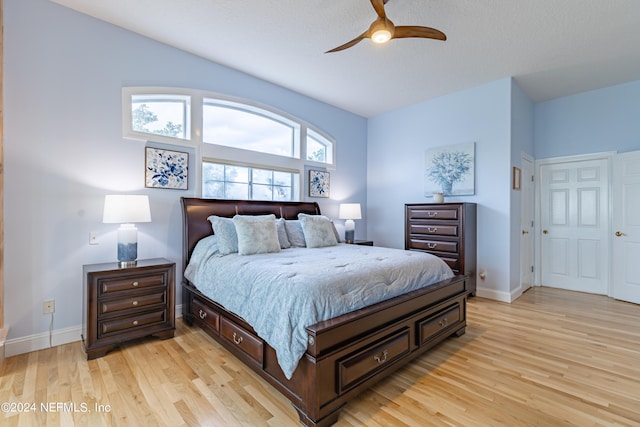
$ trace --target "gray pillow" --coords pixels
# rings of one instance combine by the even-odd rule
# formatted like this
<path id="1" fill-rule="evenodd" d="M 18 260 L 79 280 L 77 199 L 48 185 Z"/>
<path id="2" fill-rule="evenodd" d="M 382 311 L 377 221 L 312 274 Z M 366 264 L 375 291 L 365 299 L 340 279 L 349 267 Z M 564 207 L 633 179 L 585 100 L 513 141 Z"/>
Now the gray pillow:
<path id="1" fill-rule="evenodd" d="M 247 255 L 278 252 L 282 251 L 279 243 L 275 219 L 275 215 L 270 215 L 238 215 L 234 216 L 233 220 L 236 230 L 238 242 L 238 251 L 239 255 Z"/>
<path id="2" fill-rule="evenodd" d="M 298 216 L 304 235 L 307 247 L 311 248 L 315 248 L 333 246 L 337 245 L 337 240 L 333 225 L 328 217 L 320 215 L 309 215 L 300 213 Z"/>
<path id="3" fill-rule="evenodd" d="M 285 228 L 291 247 L 306 247 L 305 237 L 299 220 L 285 220 Z"/>
<path id="4" fill-rule="evenodd" d="M 288 238 L 285 227 L 285 220 L 282 218 L 280 218 L 276 220 L 276 225 L 278 237 L 281 249 L 286 249 L 291 247 L 291 244 Z"/>
<path id="5" fill-rule="evenodd" d="M 221 255 L 227 255 L 231 253 L 238 253 L 238 239 L 235 226 L 233 220 L 230 218 L 215 216 L 209 216 L 208 219 L 211 222 L 214 233 L 217 237 L 218 249 Z"/>

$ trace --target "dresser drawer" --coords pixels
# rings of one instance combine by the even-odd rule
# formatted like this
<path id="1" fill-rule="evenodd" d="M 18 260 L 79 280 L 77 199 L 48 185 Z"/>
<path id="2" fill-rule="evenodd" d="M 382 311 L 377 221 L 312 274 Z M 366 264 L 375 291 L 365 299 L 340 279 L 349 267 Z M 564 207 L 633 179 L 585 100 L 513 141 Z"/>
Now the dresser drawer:
<path id="1" fill-rule="evenodd" d="M 444 256 L 440 256 L 441 259 L 450 267 L 454 274 L 459 275 L 457 274 L 461 274 L 460 259 L 458 258 Z"/>
<path id="2" fill-rule="evenodd" d="M 150 325 L 159 324 L 166 322 L 167 318 L 166 310 L 161 310 L 112 319 L 106 320 L 98 321 L 99 329 L 99 335 L 103 336 L 117 332 L 141 329 Z"/>
<path id="3" fill-rule="evenodd" d="M 411 249 L 418 249 L 428 251 L 446 252 L 453 253 L 458 253 L 458 241 L 447 241 L 427 240 L 417 239 L 411 238 Z"/>
<path id="4" fill-rule="evenodd" d="M 450 236 L 457 237 L 459 227 L 455 225 L 439 225 L 419 223 L 414 222 L 410 224 L 410 233 L 413 234 L 434 235 L 443 236 Z"/>
<path id="5" fill-rule="evenodd" d="M 457 221 L 459 218 L 459 210 L 455 207 L 427 207 L 423 208 L 415 208 L 411 209 L 407 218 L 409 221 L 418 219 L 422 220 L 426 219 L 433 220 L 453 220 Z"/>
<path id="6" fill-rule="evenodd" d="M 99 279 L 99 291 L 100 295 L 104 295 L 116 292 L 127 291 L 135 289 L 142 289 L 157 286 L 165 285 L 165 274 L 157 273 L 159 274 L 151 274 L 147 276 L 142 276 L 139 274 L 135 276 L 128 277 L 110 278 Z"/>
<path id="7" fill-rule="evenodd" d="M 263 363 L 263 343 L 260 339 L 248 331 L 230 322 L 223 317 L 220 322 L 220 335 L 235 346 L 252 359 L 257 362 L 258 362 L 261 367 Z"/>
<path id="8" fill-rule="evenodd" d="M 191 314 L 195 317 L 196 321 L 213 330 L 219 333 L 219 326 L 220 320 L 219 314 L 214 311 L 205 304 L 198 298 L 193 298 L 191 306 Z"/>
<path id="9" fill-rule="evenodd" d="M 355 386 L 369 378 L 379 371 L 385 368 L 394 361 L 406 354 L 410 352 L 410 334 L 408 328 L 405 328 L 392 335 L 385 338 L 380 342 L 369 345 L 343 360 L 338 362 L 339 368 L 339 394 Z"/>
<path id="10" fill-rule="evenodd" d="M 152 293 L 126 297 L 126 298 L 113 299 L 109 300 L 102 300 L 99 305 L 100 309 L 98 315 L 102 315 L 129 309 L 141 308 L 157 304 L 162 304 L 163 306 L 166 302 L 166 291 L 161 291 Z"/>
<path id="11" fill-rule="evenodd" d="M 453 327 L 462 320 L 462 313 L 460 304 L 456 303 L 454 306 L 448 308 L 443 311 L 428 318 L 418 322 L 418 345 L 422 345 L 441 333 L 446 330 Z"/>

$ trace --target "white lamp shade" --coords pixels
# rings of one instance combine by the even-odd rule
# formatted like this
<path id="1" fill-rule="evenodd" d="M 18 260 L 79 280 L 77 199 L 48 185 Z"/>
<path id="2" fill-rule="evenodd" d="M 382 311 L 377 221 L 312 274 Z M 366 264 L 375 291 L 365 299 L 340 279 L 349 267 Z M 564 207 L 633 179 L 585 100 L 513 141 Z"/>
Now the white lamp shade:
<path id="1" fill-rule="evenodd" d="M 362 219 L 360 203 L 344 203 L 339 205 L 339 219 L 348 219 L 353 220 L 358 219 Z"/>
<path id="2" fill-rule="evenodd" d="M 105 200 L 103 216 L 103 223 L 121 223 L 151 222 L 149 199 L 147 195 L 106 195 Z"/>

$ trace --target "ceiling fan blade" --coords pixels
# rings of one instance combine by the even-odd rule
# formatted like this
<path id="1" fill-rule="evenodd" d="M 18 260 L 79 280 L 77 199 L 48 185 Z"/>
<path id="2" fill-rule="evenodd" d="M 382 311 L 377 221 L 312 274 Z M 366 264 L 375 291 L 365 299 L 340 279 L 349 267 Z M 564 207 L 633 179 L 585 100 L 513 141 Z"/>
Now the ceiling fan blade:
<path id="1" fill-rule="evenodd" d="M 385 14 L 384 4 L 389 0 L 371 0 L 371 3 L 377 14 L 380 18 L 386 18 L 386 12 Z"/>
<path id="2" fill-rule="evenodd" d="M 442 32 L 436 29 L 428 27 L 418 26 L 395 26 L 395 32 L 392 38 L 411 38 L 409 37 L 427 38 L 445 41 L 447 36 Z"/>
<path id="3" fill-rule="evenodd" d="M 330 50 L 324 53 L 330 53 L 340 51 L 351 47 L 355 45 L 365 38 L 367 38 L 367 31 L 359 36 L 352 40 L 342 45 Z"/>

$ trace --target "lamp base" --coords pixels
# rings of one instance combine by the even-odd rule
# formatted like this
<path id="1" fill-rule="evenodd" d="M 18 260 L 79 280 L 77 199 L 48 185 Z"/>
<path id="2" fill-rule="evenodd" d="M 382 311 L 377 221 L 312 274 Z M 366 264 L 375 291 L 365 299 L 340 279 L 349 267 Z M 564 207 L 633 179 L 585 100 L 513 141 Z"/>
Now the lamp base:
<path id="1" fill-rule="evenodd" d="M 119 268 L 123 269 L 127 268 L 134 267 L 137 265 L 137 261 L 135 260 L 133 261 L 120 261 L 118 262 Z"/>
<path id="2" fill-rule="evenodd" d="M 345 230 L 345 239 L 346 243 L 353 243 L 355 235 L 355 230 Z"/>
<path id="3" fill-rule="evenodd" d="M 137 258 L 137 230 L 134 224 L 122 224 L 118 230 L 117 259 L 121 264 L 124 263 L 135 262 Z"/>

